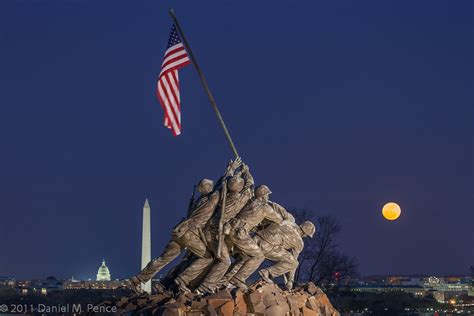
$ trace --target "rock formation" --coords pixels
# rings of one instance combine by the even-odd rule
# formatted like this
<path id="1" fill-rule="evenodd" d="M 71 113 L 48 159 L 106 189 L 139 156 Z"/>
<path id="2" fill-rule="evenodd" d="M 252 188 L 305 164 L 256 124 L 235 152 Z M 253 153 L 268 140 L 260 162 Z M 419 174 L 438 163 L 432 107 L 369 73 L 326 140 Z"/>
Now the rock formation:
<path id="1" fill-rule="evenodd" d="M 246 315 L 295 316 L 340 316 L 339 312 L 334 308 L 323 291 L 312 283 L 303 286 L 297 287 L 292 291 L 285 291 L 275 284 L 270 284 L 263 281 L 258 281 L 249 287 L 248 291 L 224 289 L 216 293 L 205 296 L 197 296 L 191 293 L 177 295 L 167 292 L 154 295 L 141 295 L 122 298 L 114 302 L 104 302 L 103 305 L 116 305 L 118 314 L 127 315 L 137 314 L 146 315 L 177 316 L 242 316 Z"/>

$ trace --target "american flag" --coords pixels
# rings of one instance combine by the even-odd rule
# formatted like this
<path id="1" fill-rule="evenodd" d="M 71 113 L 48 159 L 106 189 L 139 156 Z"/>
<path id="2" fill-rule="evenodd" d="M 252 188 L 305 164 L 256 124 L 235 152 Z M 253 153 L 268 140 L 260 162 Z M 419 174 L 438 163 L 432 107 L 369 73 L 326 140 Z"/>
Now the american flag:
<path id="1" fill-rule="evenodd" d="M 164 110 L 164 125 L 168 128 L 172 130 L 174 136 L 181 134 L 181 110 L 179 84 L 178 69 L 190 64 L 190 60 L 182 43 L 177 32 L 175 25 L 173 23 L 167 47 L 165 54 L 157 84 L 157 96 Z"/>

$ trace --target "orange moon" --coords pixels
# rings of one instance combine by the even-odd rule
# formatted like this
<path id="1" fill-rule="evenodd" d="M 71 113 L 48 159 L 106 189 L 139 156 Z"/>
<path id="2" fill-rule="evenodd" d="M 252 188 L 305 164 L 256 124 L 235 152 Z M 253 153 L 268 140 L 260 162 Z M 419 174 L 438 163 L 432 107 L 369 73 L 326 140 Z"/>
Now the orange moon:
<path id="1" fill-rule="evenodd" d="M 392 202 L 389 202 L 383 206 L 382 211 L 383 217 L 388 220 L 393 221 L 399 218 L 401 214 L 401 210 L 400 206 L 396 203 Z"/>

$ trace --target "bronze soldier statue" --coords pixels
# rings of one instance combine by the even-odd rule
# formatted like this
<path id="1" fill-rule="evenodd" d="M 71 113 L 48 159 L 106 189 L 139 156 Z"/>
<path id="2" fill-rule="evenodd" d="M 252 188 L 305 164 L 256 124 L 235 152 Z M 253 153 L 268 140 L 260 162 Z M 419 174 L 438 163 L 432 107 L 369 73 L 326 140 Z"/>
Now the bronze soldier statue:
<path id="1" fill-rule="evenodd" d="M 146 267 L 129 281 L 131 287 L 137 293 L 141 292 L 140 285 L 147 282 L 157 273 L 187 249 L 189 253 L 188 259 L 180 264 L 180 268 L 175 270 L 168 286 L 174 282 L 182 291 L 190 291 L 189 287 L 195 288 L 198 293 L 212 293 L 222 285 L 231 284 L 245 290 L 245 280 L 256 271 L 265 258 L 277 263 L 258 272 L 266 282 L 272 282 L 272 278 L 288 274 L 285 282 L 288 289 L 292 288 L 296 269 L 298 265 L 297 259 L 304 246 L 302 238 L 306 236 L 313 236 L 316 227 L 309 221 L 298 226 L 293 216 L 282 206 L 269 200 L 270 190 L 265 184 L 253 189 L 254 181 L 248 167 L 238 157 L 229 163 L 225 172 L 215 185 L 212 180 L 202 179 L 197 186 L 200 197 L 195 201 L 191 200 L 187 215 L 173 230 L 171 239 L 160 256 L 150 261 Z M 231 254 L 236 258 L 232 269 L 228 271 L 231 264 Z"/>
<path id="2" fill-rule="evenodd" d="M 224 223 L 228 230 L 227 222 L 231 219 L 235 217 L 253 196 L 253 188 L 254 181 L 247 165 L 244 164 L 240 170 L 226 181 L 228 192 L 226 196 L 225 206 L 221 213 L 216 211 L 206 227 L 206 239 L 216 258 L 214 264 L 202 283 L 196 290 L 200 293 L 206 293 L 213 292 L 231 264 L 231 259 L 228 247 L 226 242 L 220 244 L 220 258 L 218 258 L 219 242 L 219 223 Z M 220 206 L 222 208 L 222 200 Z"/>
<path id="3" fill-rule="evenodd" d="M 228 272 L 224 278 L 234 285 L 242 289 L 248 288 L 245 283 L 246 279 L 256 270 L 265 259 L 264 254 L 260 248 L 250 235 L 263 221 L 267 221 L 275 223 L 279 223 L 286 219 L 294 220 L 293 216 L 289 215 L 287 211 L 276 203 L 272 204 L 269 201 L 269 197 L 272 192 L 266 185 L 260 185 L 255 190 L 255 198 L 244 207 L 236 217 L 230 220 L 231 229 L 228 238 L 236 249 L 241 253 L 233 269 Z M 237 271 L 237 267 L 241 267 Z"/>
<path id="4" fill-rule="evenodd" d="M 147 266 L 138 274 L 130 279 L 131 286 L 136 292 L 140 292 L 140 284 L 145 283 L 168 264 L 176 258 L 186 248 L 198 258 L 175 279 L 175 283 L 179 286 L 181 290 L 190 291 L 187 287 L 190 281 L 198 275 L 197 271 L 201 271 L 211 263 L 214 259 L 211 252 L 207 249 L 207 245 L 203 239 L 204 235 L 202 229 L 214 213 L 219 200 L 219 190 L 214 190 L 214 184 L 212 180 L 206 179 L 202 179 L 197 186 L 200 196 L 193 204 L 188 213 L 188 218 L 180 222 L 174 229 L 172 233 L 172 238 L 161 255 L 149 262 Z M 223 177 L 233 174 L 234 170 L 240 165 L 240 157 L 234 161 L 230 162 L 226 171 Z"/>
<path id="5" fill-rule="evenodd" d="M 292 290 L 296 270 L 299 264 L 298 257 L 304 246 L 303 238 L 308 236 L 312 238 L 316 230 L 313 222 L 307 221 L 298 226 L 297 224 L 287 221 L 285 221 L 280 224 L 271 224 L 263 230 L 256 232 L 255 240 L 258 245 L 263 251 L 265 258 L 276 263 L 270 267 L 259 271 L 260 276 L 267 282 L 272 283 L 274 282 L 270 279 L 287 274 L 286 285 L 288 290 Z"/>

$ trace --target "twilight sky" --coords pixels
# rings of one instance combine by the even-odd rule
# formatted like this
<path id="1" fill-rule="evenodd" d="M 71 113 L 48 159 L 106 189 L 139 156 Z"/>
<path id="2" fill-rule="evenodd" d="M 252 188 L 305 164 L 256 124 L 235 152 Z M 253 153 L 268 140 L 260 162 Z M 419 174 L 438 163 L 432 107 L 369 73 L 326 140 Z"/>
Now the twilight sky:
<path id="1" fill-rule="evenodd" d="M 94 277 L 101 260 L 105 258 L 114 278 L 126 278 L 140 269 L 141 213 L 145 196 L 150 200 L 152 215 L 152 256 L 159 256 L 173 226 L 184 216 L 193 184 L 203 177 L 219 178 L 232 154 L 191 65 L 181 71 L 183 135 L 175 139 L 162 125 L 163 112 L 155 96 L 155 85 L 171 25 L 167 10 L 174 7 L 223 113 L 240 154 L 249 165 L 258 184 L 267 183 L 273 191 L 272 199 L 288 207 L 309 208 L 317 214 L 333 214 L 344 226 L 338 241 L 343 251 L 358 258 L 361 274 L 418 273 L 434 274 L 465 273 L 474 262 L 474 223 L 473 3 L 469 1 L 284 1 L 276 2 L 242 1 L 235 2 L 157 1 L 68 1 L 0 1 L 0 22 L 0 274 L 22 278 L 45 277 Z M 396 222 L 385 221 L 379 213 L 383 204 L 394 200 L 402 206 L 402 217 Z"/>

